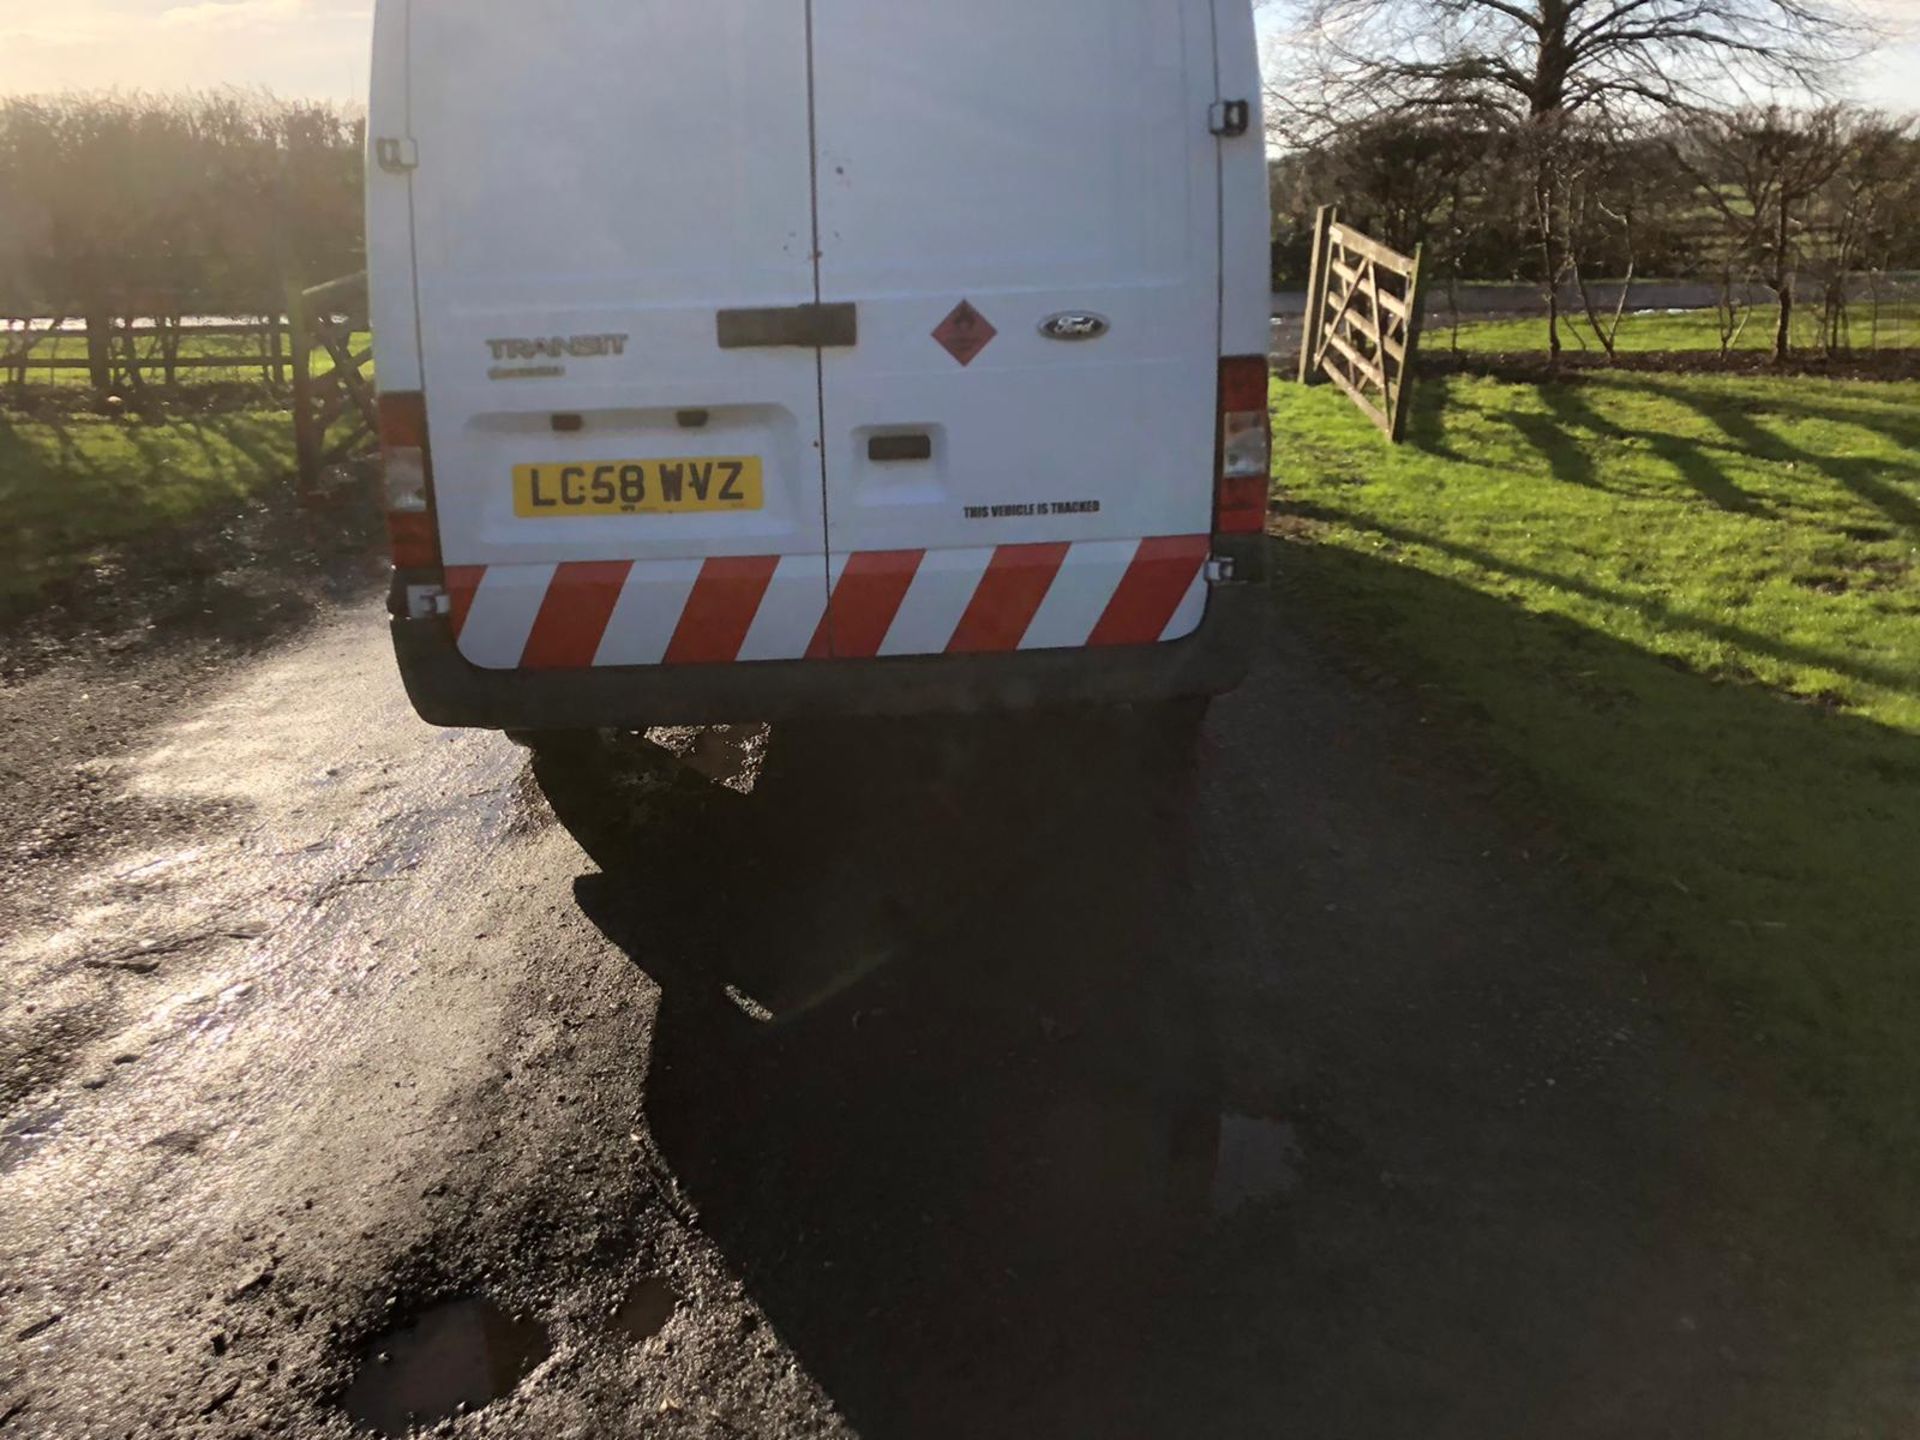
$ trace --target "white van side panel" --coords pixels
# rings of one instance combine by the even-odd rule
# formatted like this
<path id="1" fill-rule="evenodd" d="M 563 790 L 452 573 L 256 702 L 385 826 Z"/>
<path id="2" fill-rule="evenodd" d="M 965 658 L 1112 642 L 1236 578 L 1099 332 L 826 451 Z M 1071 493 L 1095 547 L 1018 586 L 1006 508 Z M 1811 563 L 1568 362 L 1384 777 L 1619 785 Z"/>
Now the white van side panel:
<path id="1" fill-rule="evenodd" d="M 1213 0 L 1216 18 L 1221 96 L 1251 101 L 1252 115 L 1248 135 L 1221 143 L 1222 277 L 1221 354 L 1233 356 L 1267 354 L 1271 348 L 1271 207 L 1262 100 L 1264 89 L 1254 17 L 1248 0 Z"/>
<path id="2" fill-rule="evenodd" d="M 835 575 L 835 654 L 905 654 L 1084 645 L 1099 637 L 1142 643 L 1189 634 L 1203 614 L 1205 535 L 1211 529 L 1219 305 L 1218 145 L 1207 122 L 1216 91 L 1212 0 L 975 0 L 962 4 L 902 4 L 897 0 L 816 0 L 814 48 L 822 297 L 860 305 L 860 345 L 822 354 L 829 544 Z M 984 318 L 994 337 L 964 364 L 936 341 L 934 331 L 964 301 Z M 932 457 L 908 462 L 869 459 L 870 439 L 902 433 L 927 435 Z M 1154 594 L 1124 630 L 1098 629 L 1129 575 Z M 1042 324 L 1063 313 L 1099 318 L 1106 333 L 1080 341 L 1047 338 Z M 1143 572 L 1130 568 L 1144 541 L 1174 543 Z"/>
<path id="3" fill-rule="evenodd" d="M 383 173 L 374 159 L 374 146 L 381 137 L 404 138 L 410 134 L 407 110 L 407 35 L 409 0 L 377 0 L 373 28 L 373 60 L 369 97 L 366 197 L 367 250 L 371 320 L 377 355 L 377 379 L 381 390 L 389 392 L 420 391 L 422 375 L 416 307 L 411 189 L 406 177 Z"/>

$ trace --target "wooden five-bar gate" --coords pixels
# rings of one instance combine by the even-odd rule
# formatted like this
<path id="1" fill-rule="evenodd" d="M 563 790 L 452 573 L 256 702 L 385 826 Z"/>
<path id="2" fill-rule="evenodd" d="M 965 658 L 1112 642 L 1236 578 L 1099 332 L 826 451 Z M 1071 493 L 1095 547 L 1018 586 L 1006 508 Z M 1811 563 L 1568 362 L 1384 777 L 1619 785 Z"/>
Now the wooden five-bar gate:
<path id="1" fill-rule="evenodd" d="M 1420 334 L 1422 305 L 1421 250 L 1407 258 L 1340 222 L 1336 206 L 1322 206 L 1317 212 L 1305 327 L 1298 375 L 1302 384 L 1332 381 L 1396 444 L 1404 437 L 1414 359 Z"/>
<path id="2" fill-rule="evenodd" d="M 353 349 L 355 335 L 368 330 L 368 291 L 365 271 L 310 288 L 290 287 L 288 297 L 293 383 L 293 416 L 301 490 L 310 497 L 319 494 L 324 469 L 370 446 L 379 429 L 374 385 L 365 370 L 373 355 L 370 346 Z M 333 364 L 317 371 L 312 361 L 315 350 L 324 351 Z"/>

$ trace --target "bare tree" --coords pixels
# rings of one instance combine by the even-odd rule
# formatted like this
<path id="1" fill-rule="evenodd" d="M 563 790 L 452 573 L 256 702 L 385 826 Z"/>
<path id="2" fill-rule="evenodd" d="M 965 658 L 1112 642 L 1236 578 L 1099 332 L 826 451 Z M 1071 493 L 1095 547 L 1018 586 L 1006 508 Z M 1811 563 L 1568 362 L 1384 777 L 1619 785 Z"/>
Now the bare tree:
<path id="1" fill-rule="evenodd" d="M 1610 363 L 1616 359 L 1619 333 L 1626 312 L 1637 269 L 1635 239 L 1638 208 L 1629 189 L 1617 181 L 1622 148 L 1603 135 L 1582 156 L 1584 163 L 1568 177 L 1565 229 L 1571 274 L 1587 321 Z M 1616 302 L 1604 317 L 1581 259 L 1591 240 L 1598 244 L 1609 228 L 1615 229 L 1625 258 Z"/>
<path id="2" fill-rule="evenodd" d="M 1851 348 L 1850 309 L 1853 281 L 1863 269 L 1878 270 L 1891 246 L 1890 229 L 1905 220 L 1914 183 L 1910 141 L 1916 125 L 1912 118 L 1895 118 L 1866 109 L 1848 116 L 1843 127 L 1844 163 L 1813 199 L 1817 222 L 1813 232 L 1815 263 L 1822 277 L 1820 339 L 1829 354 Z"/>
<path id="3" fill-rule="evenodd" d="M 1838 65 L 1868 48 L 1877 35 L 1852 0 L 1275 0 L 1292 24 L 1269 87 L 1278 121 L 1290 138 L 1305 139 L 1366 115 L 1472 114 L 1480 125 L 1508 128 L 1530 154 L 1534 211 L 1549 309 L 1549 347 L 1558 354 L 1560 288 L 1574 269 L 1566 232 L 1565 179 L 1572 126 L 1585 115 L 1639 116 L 1693 109 L 1751 87 L 1820 90 Z"/>
<path id="4" fill-rule="evenodd" d="M 1716 269 L 1717 285 L 1715 313 L 1720 354 L 1723 360 L 1736 348 L 1752 316 L 1753 304 L 1749 274 L 1739 268 L 1738 252 L 1730 246 L 1721 251 Z"/>
<path id="5" fill-rule="evenodd" d="M 1600 109 L 1615 113 L 1698 108 L 1750 87 L 1821 91 L 1837 65 L 1865 51 L 1878 36 L 1852 0 L 1276 0 L 1296 21 L 1288 48 L 1297 58 L 1277 62 L 1282 122 L 1399 110 L 1478 111 L 1489 118 L 1535 121 Z M 1284 83 L 1291 75 L 1317 82 L 1310 93 Z"/>
<path id="6" fill-rule="evenodd" d="M 1699 195 L 1722 223 L 1725 244 L 1774 295 L 1778 304 L 1773 351 L 1776 361 L 1789 359 L 1799 271 L 1810 253 L 1816 221 L 1815 200 L 1847 163 L 1857 118 L 1846 107 L 1831 105 L 1802 113 L 1771 105 L 1702 116 L 1672 148 L 1676 159 L 1693 177 Z"/>

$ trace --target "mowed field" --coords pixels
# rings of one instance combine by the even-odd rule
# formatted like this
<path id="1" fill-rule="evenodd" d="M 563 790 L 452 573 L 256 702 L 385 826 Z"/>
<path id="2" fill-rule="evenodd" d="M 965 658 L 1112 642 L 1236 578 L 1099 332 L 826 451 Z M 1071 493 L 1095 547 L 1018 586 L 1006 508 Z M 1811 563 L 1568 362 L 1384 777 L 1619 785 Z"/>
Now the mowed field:
<path id="1" fill-rule="evenodd" d="M 1277 489 L 1285 508 L 1282 603 L 1337 633 L 1343 646 L 1405 679 L 1430 711 L 1456 725 L 1545 847 L 1579 872 L 1652 974 L 1708 999 L 1701 1016 L 1735 1043 L 1774 1053 L 1854 1128 L 1911 1160 L 1920 1158 L 1920 1120 L 1909 1103 L 1920 1078 L 1920 891 L 1912 882 L 1920 819 L 1920 385 L 1591 372 L 1543 385 L 1464 375 L 1426 382 L 1406 446 L 1390 449 L 1333 389 L 1275 386 Z M 1473 333 L 1475 347 L 1504 349 L 1505 323 Z"/>

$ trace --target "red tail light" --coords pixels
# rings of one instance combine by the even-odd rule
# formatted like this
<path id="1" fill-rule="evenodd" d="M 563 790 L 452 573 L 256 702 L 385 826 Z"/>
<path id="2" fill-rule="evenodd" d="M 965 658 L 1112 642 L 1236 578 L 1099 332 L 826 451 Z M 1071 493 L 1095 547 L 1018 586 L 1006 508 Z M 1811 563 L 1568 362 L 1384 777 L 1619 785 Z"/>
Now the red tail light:
<path id="1" fill-rule="evenodd" d="M 1219 394 L 1219 470 L 1216 493 L 1216 533 L 1230 534 L 1260 533 L 1264 531 L 1271 483 L 1271 435 L 1268 402 L 1269 372 L 1266 356 L 1224 357 L 1220 365 Z"/>
<path id="2" fill-rule="evenodd" d="M 418 569 L 438 567 L 440 559 L 433 506 L 431 457 L 424 396 L 416 391 L 380 395 L 378 404 L 384 474 L 385 506 L 392 558 L 395 569 Z"/>

